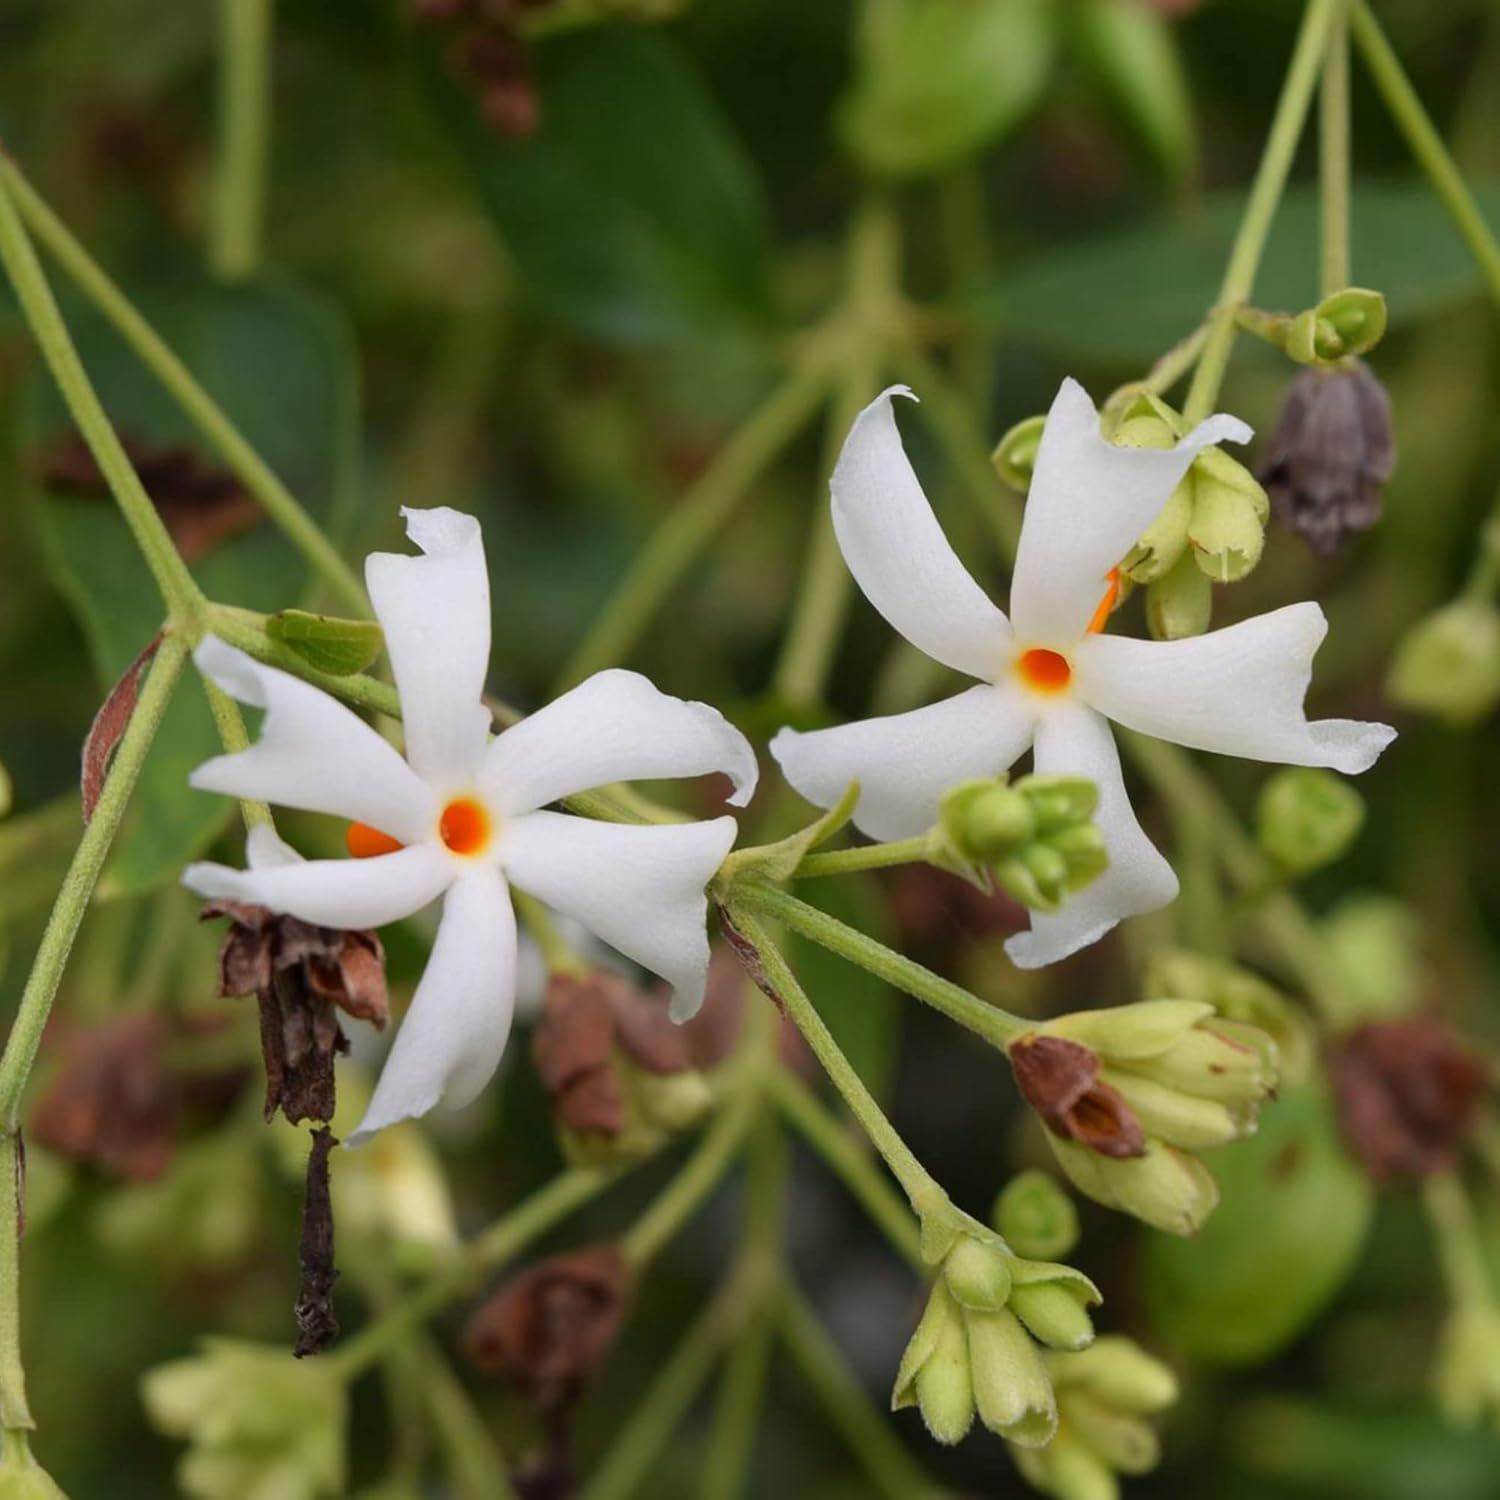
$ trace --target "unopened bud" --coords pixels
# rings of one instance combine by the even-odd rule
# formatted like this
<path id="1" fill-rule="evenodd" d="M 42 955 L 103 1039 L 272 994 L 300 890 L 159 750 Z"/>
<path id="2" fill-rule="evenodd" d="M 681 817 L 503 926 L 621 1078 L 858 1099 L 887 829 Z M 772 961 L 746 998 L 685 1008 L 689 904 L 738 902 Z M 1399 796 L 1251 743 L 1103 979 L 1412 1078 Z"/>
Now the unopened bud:
<path id="1" fill-rule="evenodd" d="M 1284 871 L 1301 875 L 1334 862 L 1349 849 L 1365 821 L 1364 801 L 1352 785 L 1329 770 L 1311 767 L 1288 767 L 1273 774 L 1262 788 L 1256 807 L 1256 831 L 1261 846 Z"/>
<path id="2" fill-rule="evenodd" d="M 1011 1295 L 1012 1281 L 1009 1263 L 1015 1259 L 998 1247 L 965 1235 L 959 1238 L 943 1261 L 943 1274 L 954 1297 L 962 1307 L 973 1310 L 994 1311 L 1004 1308 Z"/>
<path id="3" fill-rule="evenodd" d="M 1189 540 L 1189 529 L 1194 513 L 1192 481 L 1186 476 L 1173 490 L 1164 507 L 1120 564 L 1121 573 L 1136 583 L 1150 584 L 1169 573 L 1185 554 Z"/>
<path id="4" fill-rule="evenodd" d="M 933 1286 L 921 1319 L 903 1355 L 892 1394 L 893 1411 L 916 1404 L 930 1433 L 939 1442 L 951 1445 L 961 1440 L 971 1428 L 975 1409 L 974 1392 L 970 1376 L 968 1339 L 961 1310 L 942 1277 Z"/>
<path id="5" fill-rule="evenodd" d="M 1049 1136 L 1049 1142 L 1063 1170 L 1078 1189 L 1101 1204 L 1128 1213 L 1165 1232 L 1189 1236 L 1200 1229 L 1218 1203 L 1218 1188 L 1210 1172 L 1193 1154 L 1156 1142 L 1149 1142 L 1143 1155 L 1131 1158 L 1108 1158 L 1073 1142 Z"/>
<path id="6" fill-rule="evenodd" d="M 1067 1283 L 1055 1281 L 1015 1286 L 1010 1307 L 1036 1340 L 1053 1348 L 1065 1350 L 1077 1350 L 1086 1347 L 1093 1338 L 1092 1323 L 1078 1290 Z"/>
<path id="7" fill-rule="evenodd" d="M 1012 1312 L 973 1314 L 966 1320 L 973 1396 L 981 1419 L 986 1427 L 1012 1442 L 1025 1447 L 1038 1447 L 1048 1443 L 1056 1431 L 1057 1413 L 1051 1382 L 1040 1352 Z"/>
<path id="8" fill-rule="evenodd" d="M 1190 471 L 1193 500 L 1188 536 L 1198 568 L 1215 583 L 1237 582 L 1255 568 L 1263 552 L 1270 503 L 1263 489 L 1248 469 L 1217 447 L 1206 448 L 1197 456 Z"/>
<path id="9" fill-rule="evenodd" d="M 1401 640 L 1386 685 L 1388 695 L 1401 707 L 1435 715 L 1457 727 L 1472 725 L 1489 714 L 1500 701 L 1500 612 L 1488 601 L 1462 598 L 1447 604 L 1420 622 Z"/>
<path id="10" fill-rule="evenodd" d="M 1023 493 L 1028 490 L 1045 423 L 1045 416 L 1037 415 L 1022 420 L 1010 428 L 1002 437 L 992 453 L 992 463 L 999 477 L 1012 488 Z"/>
<path id="11" fill-rule="evenodd" d="M 987 866 L 1029 843 L 1037 831 L 1037 819 L 1027 798 L 1003 779 L 977 779 L 960 784 L 943 797 L 940 810 L 940 825 L 950 844 L 963 858 L 976 865 Z"/>
<path id="12" fill-rule="evenodd" d="M 1054 1356 L 1051 1364 L 1058 1389 L 1085 1389 L 1095 1399 L 1124 1411 L 1146 1414 L 1166 1409 L 1178 1399 L 1179 1383 L 1170 1368 L 1141 1349 L 1132 1339 L 1118 1335 L 1105 1335 L 1079 1353 Z"/>
<path id="13" fill-rule="evenodd" d="M 1212 583 L 1190 553 L 1184 553 L 1171 570 L 1148 585 L 1146 592 L 1146 614 L 1148 627 L 1153 638 L 1159 640 L 1176 640 L 1200 635 L 1207 630 L 1212 618 Z"/>
<path id="14" fill-rule="evenodd" d="M 1337 983 L 1330 989 L 1329 1002 L 1336 1009 L 1330 1020 L 1338 1028 L 1348 1028 L 1367 1021 L 1388 1020 L 1411 1015 L 1418 1006 L 1422 984 L 1422 926 L 1415 910 L 1394 898 L 1372 893 L 1355 893 L 1343 898 L 1320 925 L 1320 935 Z"/>
<path id="15" fill-rule="evenodd" d="M 1029 1169 L 1014 1176 L 998 1196 L 991 1216 L 997 1230 L 1019 1256 L 1033 1259 L 1054 1260 L 1070 1252 L 1077 1242 L 1079 1231 L 1077 1211 L 1072 1200 L 1049 1174 L 1035 1169 Z"/>
<path id="16" fill-rule="evenodd" d="M 1302 364 L 1327 365 L 1368 352 L 1381 340 L 1387 324 L 1387 309 L 1384 296 L 1377 291 L 1361 288 L 1345 288 L 1289 320 L 1284 329 L 1284 349 L 1289 357 Z"/>

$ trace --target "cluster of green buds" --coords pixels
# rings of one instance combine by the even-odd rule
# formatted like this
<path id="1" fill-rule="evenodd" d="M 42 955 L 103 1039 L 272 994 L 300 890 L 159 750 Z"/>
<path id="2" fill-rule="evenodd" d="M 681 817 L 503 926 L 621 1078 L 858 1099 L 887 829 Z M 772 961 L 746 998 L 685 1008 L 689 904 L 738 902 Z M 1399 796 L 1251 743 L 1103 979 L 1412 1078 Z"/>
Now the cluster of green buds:
<path id="1" fill-rule="evenodd" d="M 1463 596 L 1446 604 L 1417 623 L 1399 644 L 1385 687 L 1392 702 L 1402 707 L 1433 716 L 1459 729 L 1483 720 L 1500 702 L 1500 611 L 1489 599 Z"/>
<path id="2" fill-rule="evenodd" d="M 929 837 L 929 861 L 984 884 L 989 874 L 1019 902 L 1037 911 L 1055 912 L 1069 896 L 1099 877 L 1109 862 L 1102 835 L 1092 820 L 1098 804 L 1098 788 L 1087 778 L 1032 774 L 1012 783 L 1003 775 L 960 783 L 942 798 L 938 821 Z"/>
<path id="3" fill-rule="evenodd" d="M 923 1314 L 900 1363 L 892 1396 L 893 1411 L 916 1404 L 931 1434 L 940 1442 L 954 1444 L 967 1435 L 976 1414 L 987 1428 L 1023 1448 L 1047 1444 L 1057 1431 L 1057 1402 L 1039 1343 L 1053 1349 L 1080 1351 L 1094 1339 L 1088 1308 L 1101 1298 L 1090 1280 L 1067 1265 L 1019 1258 L 997 1234 L 975 1221 L 966 1220 L 935 1236 L 930 1224 L 924 1228 L 923 1256 L 940 1267 Z"/>
<path id="4" fill-rule="evenodd" d="M 1265 491 L 1251 472 L 1216 445 L 1199 453 L 1155 520 L 1118 567 L 1122 585 L 1145 585 L 1148 625 L 1158 639 L 1173 639 L 1199 634 L 1208 628 L 1211 614 L 1211 582 L 1228 583 L 1244 578 L 1260 561 L 1270 506 Z M 1104 434 L 1122 446 L 1169 448 L 1185 433 L 1181 416 L 1154 394 L 1133 385 L 1106 403 L 1102 417 Z M 1009 429 L 995 449 L 992 460 L 1001 477 L 1015 488 L 1027 489 L 1044 425 L 1043 417 L 1031 417 Z"/>
<path id="5" fill-rule="evenodd" d="M 1021 1474 L 1038 1490 L 1059 1500 L 1119 1500 L 1118 1475 L 1142 1475 L 1156 1466 L 1160 1456 L 1159 1440 L 1146 1418 L 1164 1410 L 1177 1400 L 1178 1383 L 1171 1369 L 1124 1336 L 1109 1335 L 1079 1353 L 1050 1352 L 1044 1357 L 1057 1395 L 1058 1425 L 1055 1439 L 1043 1449 L 1012 1448 L 1012 1456 Z"/>
<path id="6" fill-rule="evenodd" d="M 1260 1028 L 1216 1016 L 1210 1004 L 1186 1000 L 1156 999 L 1110 1009 L 1066 1014 L 1024 1033 L 1009 1044 L 1008 1054 L 1020 1089 L 1047 1128 L 1049 1144 L 1066 1175 L 1087 1196 L 1169 1232 L 1191 1234 L 1201 1226 L 1218 1202 L 1217 1183 L 1195 1153 L 1252 1134 L 1261 1102 L 1273 1091 L 1278 1075 L 1276 1043 Z"/>
<path id="7" fill-rule="evenodd" d="M 151 1423 L 164 1434 L 191 1443 L 179 1466 L 180 1489 L 195 1500 L 244 1500 L 251 1496 L 276 1496 L 278 1500 L 311 1500 L 345 1493 L 346 1390 L 341 1372 L 327 1361 L 294 1359 L 287 1350 L 223 1339 L 204 1340 L 202 1354 L 157 1367 L 144 1378 L 143 1398 Z"/>

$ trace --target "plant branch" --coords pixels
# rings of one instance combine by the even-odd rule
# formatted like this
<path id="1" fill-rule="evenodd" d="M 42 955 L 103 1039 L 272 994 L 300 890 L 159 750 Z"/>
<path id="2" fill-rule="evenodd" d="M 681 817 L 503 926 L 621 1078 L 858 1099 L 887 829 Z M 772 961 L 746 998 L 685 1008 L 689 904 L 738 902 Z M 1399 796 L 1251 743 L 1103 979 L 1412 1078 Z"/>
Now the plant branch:
<path id="1" fill-rule="evenodd" d="M 260 260 L 267 168 L 270 110 L 270 59 L 273 25 L 270 0 L 220 0 L 219 83 L 220 121 L 219 161 L 216 170 L 210 259 L 220 277 L 239 280 L 255 272 Z"/>
<path id="2" fill-rule="evenodd" d="M 1351 272 L 1349 206 L 1350 195 L 1351 139 L 1348 19 L 1347 0 L 1343 0 L 1330 26 L 1320 88 L 1319 146 L 1320 226 L 1320 293 L 1325 298 L 1349 285 Z"/>
<path id="3" fill-rule="evenodd" d="M 857 846 L 846 849 L 806 855 L 792 874 L 797 879 L 823 877 L 926 861 L 929 845 L 928 836 L 924 834 L 903 840 Z"/>

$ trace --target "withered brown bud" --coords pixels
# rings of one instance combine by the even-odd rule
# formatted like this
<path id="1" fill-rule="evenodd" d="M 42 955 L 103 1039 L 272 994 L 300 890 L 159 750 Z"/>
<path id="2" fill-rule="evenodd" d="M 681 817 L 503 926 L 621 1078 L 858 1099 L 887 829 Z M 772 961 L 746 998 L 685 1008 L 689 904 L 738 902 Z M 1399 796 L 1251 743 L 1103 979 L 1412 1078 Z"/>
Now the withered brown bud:
<path id="1" fill-rule="evenodd" d="M 1019 1089 L 1047 1128 L 1059 1137 L 1074 1141 L 1113 1159 L 1145 1155 L 1146 1137 L 1142 1126 L 1116 1089 L 1098 1079 L 1099 1057 L 1089 1048 L 1065 1038 L 1033 1034 L 1024 1036 L 1009 1045 L 1008 1053 Z"/>
<path id="2" fill-rule="evenodd" d="M 313 1130 L 307 1173 L 300 1245 L 301 1286 L 295 1308 L 298 1336 L 293 1353 L 298 1358 L 322 1352 L 337 1337 L 339 1326 L 333 1304 L 333 1289 L 339 1274 L 334 1263 L 334 1230 L 329 1163 L 329 1154 L 337 1142 L 329 1129 Z"/>
<path id="3" fill-rule="evenodd" d="M 101 1024 L 75 1027 L 61 1041 L 61 1063 L 31 1116 L 31 1139 L 62 1155 L 130 1180 L 143 1181 L 161 1176 L 172 1158 L 182 1105 L 180 1085 L 166 1067 L 167 1022 L 159 1014 L 147 1012 L 125 1015 Z"/>
<path id="4" fill-rule="evenodd" d="M 1325 557 L 1335 555 L 1352 533 L 1368 529 L 1380 518 L 1384 485 L 1393 471 L 1396 455 L 1390 401 L 1382 385 L 1365 364 L 1356 360 L 1330 370 L 1308 368 L 1296 377 L 1286 395 L 1276 427 L 1258 462 L 1257 476 L 1267 491 L 1278 523 L 1300 534 L 1315 553 Z"/>
<path id="5" fill-rule="evenodd" d="M 125 430 L 119 434 L 122 446 L 180 553 L 190 563 L 221 544 L 260 525 L 265 518 L 262 509 L 231 471 L 210 464 L 184 443 L 154 448 Z M 90 450 L 78 434 L 70 431 L 57 439 L 36 458 L 35 471 L 38 481 L 50 491 L 103 499 L 109 496 L 108 486 Z"/>
<path id="6" fill-rule="evenodd" d="M 1350 1148 L 1376 1180 L 1384 1181 L 1396 1176 L 1424 1176 L 1453 1169 L 1460 1148 L 1472 1129 L 1489 1078 L 1481 1061 L 1461 1044 L 1446 1024 L 1432 1016 L 1367 1024 L 1350 1033 L 1332 1052 L 1330 1063 L 1344 1136 Z"/>
<path id="7" fill-rule="evenodd" d="M 292 1124 L 308 1119 L 325 1123 L 332 1118 L 335 1104 L 334 1057 L 349 1047 L 337 1020 L 337 1010 L 384 1028 L 389 1016 L 383 948 L 373 932 L 326 929 L 246 903 L 218 900 L 203 907 L 203 919 L 227 915 L 233 920 L 220 952 L 220 994 L 227 997 L 254 994 L 259 1002 L 261 1038 L 267 1078 L 265 1116 L 269 1121 L 278 1108 Z"/>
<path id="8" fill-rule="evenodd" d="M 617 1336 L 628 1305 L 631 1275 L 618 1246 L 603 1245 L 554 1256 L 514 1276 L 473 1315 L 465 1337 L 472 1358 L 483 1371 L 504 1375 L 545 1410 L 556 1410 L 574 1401 L 587 1377 L 602 1363 Z"/>

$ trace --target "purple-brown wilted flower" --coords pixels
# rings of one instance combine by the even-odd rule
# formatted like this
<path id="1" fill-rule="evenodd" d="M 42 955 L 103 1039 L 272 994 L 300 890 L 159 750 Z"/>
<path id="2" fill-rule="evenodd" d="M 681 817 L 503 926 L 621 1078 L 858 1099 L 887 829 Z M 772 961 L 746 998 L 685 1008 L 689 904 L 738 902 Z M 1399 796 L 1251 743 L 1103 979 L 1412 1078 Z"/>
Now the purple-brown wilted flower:
<path id="1" fill-rule="evenodd" d="M 1310 368 L 1299 374 L 1288 389 L 1276 427 L 1260 459 L 1257 476 L 1266 488 L 1278 523 L 1300 534 L 1314 553 L 1327 558 L 1338 552 L 1351 534 L 1371 528 L 1380 517 L 1384 485 L 1393 471 L 1396 454 L 1389 397 L 1380 382 L 1362 361 L 1352 360 L 1333 369 Z"/>

